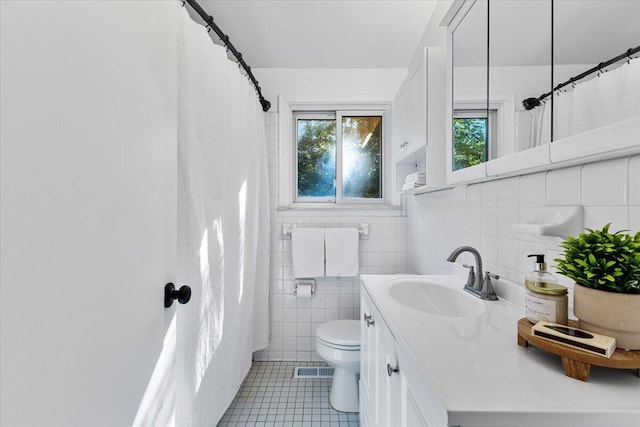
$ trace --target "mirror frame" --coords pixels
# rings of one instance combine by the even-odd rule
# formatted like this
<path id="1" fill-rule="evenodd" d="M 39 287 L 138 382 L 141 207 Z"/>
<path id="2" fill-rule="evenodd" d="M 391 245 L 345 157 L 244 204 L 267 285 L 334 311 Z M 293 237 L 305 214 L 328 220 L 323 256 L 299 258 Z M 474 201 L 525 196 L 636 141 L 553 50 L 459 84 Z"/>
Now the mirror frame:
<path id="1" fill-rule="evenodd" d="M 451 167 L 453 161 L 452 157 L 453 139 L 452 131 L 453 117 L 453 32 L 463 19 L 476 0 L 455 0 L 441 24 L 448 27 L 447 34 L 447 75 L 446 154 L 447 184 L 470 183 L 554 169 L 632 155 L 640 154 L 640 135 L 637 131 L 640 127 L 640 116 L 630 118 L 579 134 L 560 139 L 555 139 L 550 143 L 490 160 L 482 164 L 455 171 Z M 552 70 L 554 65 L 552 60 Z"/>

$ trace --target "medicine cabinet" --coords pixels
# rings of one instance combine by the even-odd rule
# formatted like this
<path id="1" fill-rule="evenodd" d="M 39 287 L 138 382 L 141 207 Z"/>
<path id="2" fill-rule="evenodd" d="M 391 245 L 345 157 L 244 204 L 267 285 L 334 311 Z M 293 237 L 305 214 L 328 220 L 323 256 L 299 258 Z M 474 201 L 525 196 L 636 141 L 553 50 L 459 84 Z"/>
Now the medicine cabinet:
<path id="1" fill-rule="evenodd" d="M 601 70 L 554 91 L 559 85 L 604 62 L 640 45 L 637 18 L 640 14 L 640 2 L 621 0 L 560 1 L 518 0 L 459 0 L 454 2 L 443 23 L 448 26 L 447 165 L 447 180 L 449 184 L 483 180 L 489 177 L 514 175 L 526 171 L 540 170 L 640 152 L 640 140 L 631 129 L 640 125 L 640 74 L 640 60 L 635 53 Z"/>

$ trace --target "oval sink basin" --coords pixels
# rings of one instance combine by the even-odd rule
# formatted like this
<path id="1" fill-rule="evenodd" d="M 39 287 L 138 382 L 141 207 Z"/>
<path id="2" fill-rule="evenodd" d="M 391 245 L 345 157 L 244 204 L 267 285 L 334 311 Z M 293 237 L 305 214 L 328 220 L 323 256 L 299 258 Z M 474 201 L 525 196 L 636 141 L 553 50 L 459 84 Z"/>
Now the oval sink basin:
<path id="1" fill-rule="evenodd" d="M 441 316 L 458 317 L 476 316 L 482 314 L 484 310 L 484 305 L 481 301 L 459 289 L 450 288 L 437 283 L 437 281 L 426 279 L 407 278 L 391 281 L 386 288 L 386 292 L 394 299 L 401 304 L 410 308 L 424 312 Z"/>

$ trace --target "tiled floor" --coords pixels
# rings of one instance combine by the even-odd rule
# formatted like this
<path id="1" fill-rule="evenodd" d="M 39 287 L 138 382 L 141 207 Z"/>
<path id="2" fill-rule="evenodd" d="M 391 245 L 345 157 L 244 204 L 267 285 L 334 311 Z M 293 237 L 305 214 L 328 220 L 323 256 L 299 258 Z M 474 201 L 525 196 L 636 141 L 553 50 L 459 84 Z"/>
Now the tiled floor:
<path id="1" fill-rule="evenodd" d="M 293 379 L 293 371 L 296 366 L 327 366 L 321 362 L 254 362 L 237 395 L 218 425 L 219 427 L 236 426 L 260 426 L 289 427 L 298 426 L 321 427 L 359 427 L 358 414 L 338 412 L 331 408 L 329 401 L 329 394 L 331 379 Z"/>

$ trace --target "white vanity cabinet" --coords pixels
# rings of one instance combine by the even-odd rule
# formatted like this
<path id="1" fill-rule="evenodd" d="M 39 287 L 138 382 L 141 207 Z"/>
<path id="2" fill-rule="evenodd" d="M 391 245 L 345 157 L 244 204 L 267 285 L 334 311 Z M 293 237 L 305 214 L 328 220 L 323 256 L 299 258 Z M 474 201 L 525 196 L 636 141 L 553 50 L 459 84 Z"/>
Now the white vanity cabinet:
<path id="1" fill-rule="evenodd" d="M 394 427 L 409 426 L 414 427 L 429 426 L 417 403 L 417 398 L 412 391 L 406 376 L 399 361 L 398 354 L 399 349 L 394 338 L 382 317 L 363 286 L 361 290 L 361 362 L 360 385 L 360 422 L 363 427 L 373 426 L 388 427 Z"/>
<path id="2" fill-rule="evenodd" d="M 640 379 L 631 372 L 620 369 L 592 370 L 588 384 L 564 376 L 560 360 L 534 348 L 517 346 L 516 340 L 517 322 L 525 314 L 519 293 L 514 293 L 519 301 L 516 305 L 503 296 L 497 301 L 475 303 L 483 305 L 482 315 L 452 316 L 412 308 L 400 294 L 389 291 L 398 284 L 418 282 L 426 286 L 443 286 L 469 303 L 472 296 L 463 291 L 464 280 L 459 276 L 375 275 L 360 275 L 362 315 L 371 316 L 368 328 L 363 319 L 361 343 L 361 422 L 363 426 L 406 427 L 486 426 L 499 427 L 543 426 L 566 427 L 600 427 L 605 426 L 638 427 L 640 418 Z"/>

